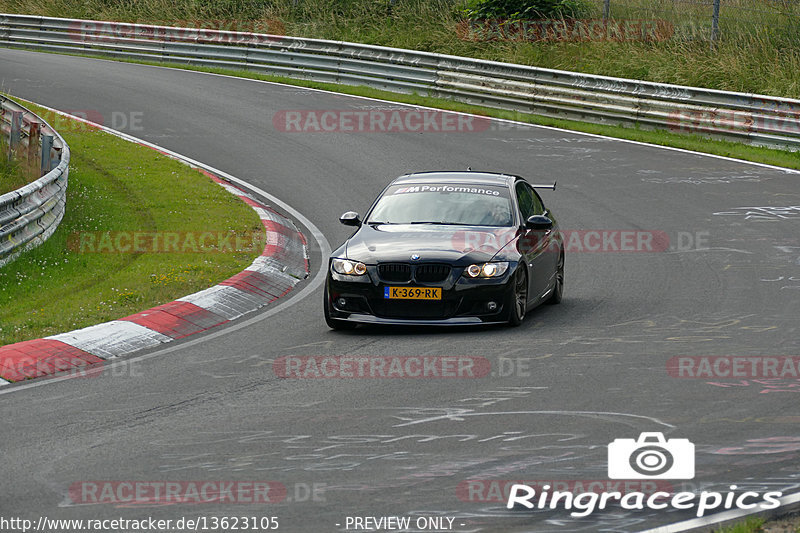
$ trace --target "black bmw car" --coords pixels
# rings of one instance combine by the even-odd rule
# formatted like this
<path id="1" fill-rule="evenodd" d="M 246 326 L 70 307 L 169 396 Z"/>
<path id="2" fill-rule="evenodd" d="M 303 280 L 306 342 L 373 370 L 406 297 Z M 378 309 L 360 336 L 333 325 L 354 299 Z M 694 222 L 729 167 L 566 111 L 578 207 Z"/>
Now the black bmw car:
<path id="1" fill-rule="evenodd" d="M 528 310 L 544 302 L 559 303 L 563 294 L 564 272 L 563 241 L 553 214 L 544 205 L 535 188 L 556 186 L 533 186 L 519 176 L 481 172 L 426 172 L 404 175 L 391 182 L 377 198 L 363 219 L 355 211 L 341 215 L 340 222 L 359 229 L 331 255 L 325 289 L 324 312 L 327 324 L 334 329 L 352 328 L 359 324 L 450 325 L 504 323 L 519 325 Z"/>

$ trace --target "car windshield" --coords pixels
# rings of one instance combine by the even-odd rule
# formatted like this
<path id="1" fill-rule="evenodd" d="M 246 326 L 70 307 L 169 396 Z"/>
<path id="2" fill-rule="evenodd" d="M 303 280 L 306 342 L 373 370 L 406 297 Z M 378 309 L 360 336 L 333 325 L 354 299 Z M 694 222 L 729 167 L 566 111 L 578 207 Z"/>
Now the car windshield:
<path id="1" fill-rule="evenodd" d="M 468 184 L 408 184 L 391 186 L 380 199 L 370 215 L 368 224 L 436 224 L 457 225 L 508 226 L 512 225 L 511 205 L 508 188 L 502 187 Z"/>

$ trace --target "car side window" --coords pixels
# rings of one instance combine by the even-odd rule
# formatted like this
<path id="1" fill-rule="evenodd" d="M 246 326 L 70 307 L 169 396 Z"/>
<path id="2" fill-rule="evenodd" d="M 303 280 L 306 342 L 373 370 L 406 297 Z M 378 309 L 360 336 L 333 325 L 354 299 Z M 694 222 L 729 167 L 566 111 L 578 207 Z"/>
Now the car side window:
<path id="1" fill-rule="evenodd" d="M 533 202 L 534 208 L 534 214 L 539 215 L 544 214 L 544 205 L 542 201 L 537 192 L 533 189 L 529 187 L 531 191 L 532 195 Z"/>
<path id="2" fill-rule="evenodd" d="M 535 193 L 524 183 L 519 182 L 516 187 L 516 194 L 521 216 L 523 222 L 532 215 L 540 213 L 542 211 L 537 211 L 537 202 L 541 207 L 541 202 L 535 197 Z"/>
<path id="3" fill-rule="evenodd" d="M 532 213 L 532 200 L 529 192 L 521 182 L 516 185 L 516 195 L 522 221 L 525 221 Z"/>

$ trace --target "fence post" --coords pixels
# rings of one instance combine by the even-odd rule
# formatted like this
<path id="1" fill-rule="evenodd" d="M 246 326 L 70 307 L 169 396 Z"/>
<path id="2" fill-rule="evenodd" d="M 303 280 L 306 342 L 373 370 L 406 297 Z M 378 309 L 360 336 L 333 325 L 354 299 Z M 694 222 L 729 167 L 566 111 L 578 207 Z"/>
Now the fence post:
<path id="1" fill-rule="evenodd" d="M 43 176 L 50 171 L 52 162 L 51 157 L 51 153 L 53 145 L 53 135 L 41 135 L 41 172 Z"/>
<path id="2" fill-rule="evenodd" d="M 719 20 L 720 4 L 720 0 L 714 0 L 713 5 L 712 23 L 711 40 L 710 47 L 714 51 L 715 43 L 719 38 Z"/>
<path id="3" fill-rule="evenodd" d="M 54 146 L 51 155 L 51 159 L 50 168 L 51 170 L 57 167 L 61 159 L 61 152 L 62 148 Z"/>
<path id="4" fill-rule="evenodd" d="M 610 0 L 604 0 L 603 11 L 603 20 L 606 21 L 610 18 Z"/>
<path id="5" fill-rule="evenodd" d="M 22 118 L 23 114 L 22 111 L 11 111 L 10 141 L 9 146 L 11 152 L 18 150 L 21 141 L 22 125 Z M 9 157 L 11 157 L 11 153 L 9 153 Z"/>
<path id="6" fill-rule="evenodd" d="M 40 123 L 36 122 L 31 122 L 29 126 L 27 152 L 28 159 L 33 165 L 38 154 L 38 149 L 40 130 Z"/>

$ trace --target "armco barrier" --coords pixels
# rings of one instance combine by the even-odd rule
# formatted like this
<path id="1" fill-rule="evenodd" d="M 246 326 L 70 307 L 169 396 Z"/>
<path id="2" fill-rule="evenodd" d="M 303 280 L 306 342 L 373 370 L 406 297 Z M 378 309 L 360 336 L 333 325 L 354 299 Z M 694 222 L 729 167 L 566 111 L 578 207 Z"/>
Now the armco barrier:
<path id="1" fill-rule="evenodd" d="M 778 148 L 800 149 L 800 100 L 622 79 L 415 51 L 342 42 L 250 33 L 5 14 L 0 14 L 0 45 L 57 52 L 247 70 L 308 80 L 367 86 L 402 93 L 416 92 L 481 105 L 565 119 L 695 133 L 710 137 Z"/>
<path id="2" fill-rule="evenodd" d="M 0 266 L 12 261 L 19 253 L 42 243 L 54 232 L 64 215 L 70 155 L 69 147 L 60 135 L 42 119 L 18 104 L 0 95 L 0 109 L 2 113 L 2 130 L 17 158 L 24 157 L 37 160 L 36 166 L 41 165 L 43 177 L 19 189 L 0 196 Z"/>

